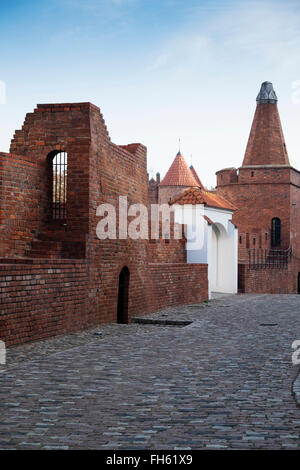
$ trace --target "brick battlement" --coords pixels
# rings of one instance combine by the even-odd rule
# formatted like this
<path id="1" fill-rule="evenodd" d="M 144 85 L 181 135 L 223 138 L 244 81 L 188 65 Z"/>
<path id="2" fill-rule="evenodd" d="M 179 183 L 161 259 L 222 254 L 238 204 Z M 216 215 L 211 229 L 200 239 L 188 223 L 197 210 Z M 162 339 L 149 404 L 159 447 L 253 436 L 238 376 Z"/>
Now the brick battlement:
<path id="1" fill-rule="evenodd" d="M 40 109 L 45 110 L 46 108 L 53 109 L 57 109 L 62 108 L 67 111 L 74 110 L 78 110 L 84 108 L 93 108 L 97 111 L 101 111 L 99 107 L 90 102 L 79 102 L 75 103 L 58 103 L 52 104 L 54 103 L 46 104 L 37 104 L 37 109 L 36 107 L 35 111 Z"/>

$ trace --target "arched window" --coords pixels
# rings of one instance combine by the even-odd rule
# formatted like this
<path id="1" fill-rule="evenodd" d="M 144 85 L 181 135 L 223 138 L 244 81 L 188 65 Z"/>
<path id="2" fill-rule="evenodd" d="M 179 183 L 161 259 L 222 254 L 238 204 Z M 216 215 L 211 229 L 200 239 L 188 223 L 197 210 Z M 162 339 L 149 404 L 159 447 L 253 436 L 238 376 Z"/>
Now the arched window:
<path id="1" fill-rule="evenodd" d="M 67 187 L 67 152 L 59 152 L 54 154 L 50 154 L 51 163 L 52 169 L 51 168 L 52 176 L 52 218 L 56 220 L 60 220 L 64 221 L 66 218 Z"/>
<path id="2" fill-rule="evenodd" d="M 273 247 L 280 246 L 281 240 L 281 222 L 279 218 L 273 218 L 271 224 L 271 246 Z"/>

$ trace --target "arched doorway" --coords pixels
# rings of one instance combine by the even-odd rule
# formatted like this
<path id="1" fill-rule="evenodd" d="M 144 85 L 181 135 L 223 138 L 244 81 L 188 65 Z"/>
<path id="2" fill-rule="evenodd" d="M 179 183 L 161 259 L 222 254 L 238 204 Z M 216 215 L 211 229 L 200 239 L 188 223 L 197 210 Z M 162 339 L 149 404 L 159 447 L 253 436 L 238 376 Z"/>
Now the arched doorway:
<path id="1" fill-rule="evenodd" d="M 66 220 L 67 198 L 67 153 L 64 151 L 59 152 L 55 151 L 50 153 L 48 157 L 50 166 L 49 170 L 50 174 L 50 184 L 51 206 L 51 219 L 64 222 Z"/>
<path id="2" fill-rule="evenodd" d="M 235 247 L 237 250 L 237 245 L 233 236 L 233 231 L 231 236 L 222 224 L 217 222 L 212 225 L 211 240 L 211 255 L 209 261 L 209 276 L 210 292 L 218 292 L 225 293 L 236 292 L 237 286 L 237 254 L 235 251 Z"/>
<path id="3" fill-rule="evenodd" d="M 119 323 L 128 324 L 128 309 L 129 287 L 129 282 L 130 274 L 129 270 L 126 266 L 122 268 L 119 277 L 118 299 L 117 314 L 117 322 Z"/>

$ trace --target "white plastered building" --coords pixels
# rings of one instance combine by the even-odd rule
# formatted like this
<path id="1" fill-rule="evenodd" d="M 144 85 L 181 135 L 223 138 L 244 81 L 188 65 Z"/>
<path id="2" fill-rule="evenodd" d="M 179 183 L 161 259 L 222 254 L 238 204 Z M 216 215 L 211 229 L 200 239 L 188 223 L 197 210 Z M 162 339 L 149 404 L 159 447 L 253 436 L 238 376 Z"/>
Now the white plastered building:
<path id="1" fill-rule="evenodd" d="M 184 223 L 186 228 L 186 239 L 187 263 L 204 263 L 208 265 L 208 274 L 209 298 L 213 292 L 237 294 L 238 277 L 238 231 L 231 219 L 235 208 L 227 201 L 213 192 L 194 187 L 187 190 L 173 199 L 172 203 L 175 213 L 175 220 L 179 223 Z"/>

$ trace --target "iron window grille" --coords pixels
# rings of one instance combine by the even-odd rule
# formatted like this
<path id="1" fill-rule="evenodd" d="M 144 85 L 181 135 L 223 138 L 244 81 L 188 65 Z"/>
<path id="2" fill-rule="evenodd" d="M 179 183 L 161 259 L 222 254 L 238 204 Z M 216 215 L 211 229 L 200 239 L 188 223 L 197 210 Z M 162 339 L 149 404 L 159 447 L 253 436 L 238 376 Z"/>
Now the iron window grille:
<path id="1" fill-rule="evenodd" d="M 66 221 L 66 213 L 67 191 L 67 152 L 59 152 L 53 157 L 52 164 L 52 219 L 57 220 Z"/>

